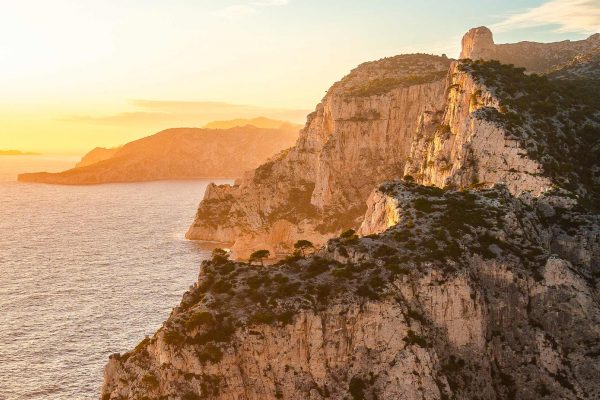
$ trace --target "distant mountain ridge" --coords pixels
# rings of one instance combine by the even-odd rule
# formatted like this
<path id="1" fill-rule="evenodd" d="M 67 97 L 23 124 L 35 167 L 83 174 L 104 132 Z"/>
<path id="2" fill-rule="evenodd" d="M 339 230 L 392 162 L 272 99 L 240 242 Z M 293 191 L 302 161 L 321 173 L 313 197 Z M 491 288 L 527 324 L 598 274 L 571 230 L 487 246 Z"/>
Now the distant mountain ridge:
<path id="1" fill-rule="evenodd" d="M 300 125 L 291 123 L 287 121 L 277 120 L 264 117 L 256 117 L 258 118 L 246 119 L 238 119 L 219 121 L 208 122 L 203 128 L 212 129 L 229 129 L 235 127 L 240 127 L 250 125 L 260 128 L 273 129 L 295 128 L 298 130 L 303 127 Z"/>
<path id="2" fill-rule="evenodd" d="M 83 167 L 94 164 L 101 161 L 108 159 L 112 157 L 119 151 L 120 147 L 110 148 L 96 147 L 82 157 L 81 161 L 76 164 L 76 167 Z"/>
<path id="3" fill-rule="evenodd" d="M 0 156 L 15 156 L 34 155 L 40 155 L 40 153 L 30 152 L 25 152 L 18 150 L 0 150 Z"/>
<path id="4" fill-rule="evenodd" d="M 182 128 L 167 129 L 156 134 L 129 143 L 119 148 L 109 149 L 97 148 L 86 154 L 76 168 L 58 173 L 39 172 L 19 175 L 18 180 L 24 182 L 76 185 L 180 179 L 221 178 L 238 178 L 247 170 L 254 168 L 266 161 L 272 156 L 294 144 L 299 131 L 292 125 L 284 125 L 278 129 L 259 128 L 251 125 L 233 127 L 228 129 Z"/>

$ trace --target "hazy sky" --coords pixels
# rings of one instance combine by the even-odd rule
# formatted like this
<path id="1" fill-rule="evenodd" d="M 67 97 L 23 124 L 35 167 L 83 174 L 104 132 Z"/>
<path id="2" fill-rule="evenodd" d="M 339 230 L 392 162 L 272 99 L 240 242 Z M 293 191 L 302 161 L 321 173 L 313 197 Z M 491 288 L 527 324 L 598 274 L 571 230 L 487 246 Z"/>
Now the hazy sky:
<path id="1" fill-rule="evenodd" d="M 97 145 L 112 146 L 173 126 L 200 126 L 210 120 L 263 115 L 303 122 L 305 114 L 314 108 L 330 85 L 361 62 L 407 52 L 425 52 L 458 56 L 461 35 L 471 27 L 485 25 L 494 29 L 497 43 L 524 40 L 550 41 L 585 38 L 600 29 L 600 0 L 507 1 L 481 0 L 178 0 L 0 0 L 0 149 L 17 149 L 55 153 L 78 153 Z"/>

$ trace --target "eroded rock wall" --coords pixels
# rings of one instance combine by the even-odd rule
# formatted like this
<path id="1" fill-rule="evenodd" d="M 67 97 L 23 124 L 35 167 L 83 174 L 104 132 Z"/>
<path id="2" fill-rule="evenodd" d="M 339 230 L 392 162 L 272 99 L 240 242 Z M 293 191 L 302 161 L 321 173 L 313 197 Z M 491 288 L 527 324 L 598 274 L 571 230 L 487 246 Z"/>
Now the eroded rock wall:
<path id="1" fill-rule="evenodd" d="M 555 67 L 571 60 L 581 54 L 585 54 L 596 48 L 600 47 L 600 34 L 597 33 L 584 40 L 573 41 L 567 40 L 559 42 L 543 43 L 525 41 L 517 43 L 495 44 L 491 30 L 486 27 L 480 27 L 469 30 L 462 39 L 462 49 L 460 59 L 468 59 L 497 60 L 505 64 L 512 64 L 516 66 L 526 68 L 529 73 L 548 73 Z"/>
<path id="2" fill-rule="evenodd" d="M 328 399 L 367 398 L 444 399 L 448 398 L 481 399 L 597 398 L 600 394 L 600 309 L 597 285 L 598 259 L 598 218 L 563 207 L 568 200 L 535 198 L 527 194 L 517 200 L 504 186 L 478 192 L 455 192 L 405 183 L 382 184 L 377 200 L 396 205 L 400 220 L 384 232 L 362 238 L 337 238 L 312 257 L 296 257 L 265 268 L 220 259 L 204 265 L 197 284 L 188 292 L 160 331 L 142 342 L 133 352 L 112 357 L 106 369 L 102 399 L 149 398 L 180 399 Z M 552 249 L 550 244 L 564 234 L 576 241 L 594 232 L 583 257 Z"/>
<path id="3" fill-rule="evenodd" d="M 234 243 L 233 250 L 237 257 L 246 257 L 251 251 L 261 248 L 269 249 L 272 254 L 290 252 L 292 244 L 299 239 L 309 239 L 319 246 L 336 233 L 359 224 L 365 209 L 365 202 L 374 185 L 384 180 L 401 178 L 414 135 L 434 130 L 440 122 L 444 108 L 447 72 L 450 61 L 443 57 L 420 55 L 408 55 L 395 57 L 361 65 L 333 86 L 308 120 L 296 145 L 246 176 L 234 189 L 211 187 L 206 199 L 200 205 L 196 219 L 187 233 L 188 239 L 211 240 L 223 240 Z M 221 219 L 213 218 L 211 197 L 227 197 L 232 199 L 219 208 Z"/>
<path id="4" fill-rule="evenodd" d="M 441 123 L 436 129 L 417 136 L 411 147 L 410 161 L 406 165 L 405 174 L 411 176 L 418 182 L 426 185 L 464 187 L 475 185 L 490 187 L 497 183 L 504 183 L 514 195 L 529 191 L 537 195 L 548 189 L 551 185 L 550 179 L 542 174 L 542 166 L 537 162 L 530 158 L 520 142 L 511 136 L 503 126 L 489 119 L 485 113 L 491 109 L 498 111 L 502 109 L 499 101 L 491 89 L 476 81 L 470 73 L 460 68 L 461 64 L 455 61 L 450 69 L 449 80 L 447 87 L 447 105 Z"/>

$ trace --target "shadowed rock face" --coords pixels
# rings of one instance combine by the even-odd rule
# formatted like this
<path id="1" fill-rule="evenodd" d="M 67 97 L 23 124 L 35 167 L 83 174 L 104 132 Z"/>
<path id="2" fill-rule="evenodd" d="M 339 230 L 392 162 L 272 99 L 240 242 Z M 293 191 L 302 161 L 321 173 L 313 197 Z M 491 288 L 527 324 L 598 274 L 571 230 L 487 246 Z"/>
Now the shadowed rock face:
<path id="1" fill-rule="evenodd" d="M 232 261 L 219 255 L 202 265 L 198 280 L 159 331 L 128 353 L 111 357 L 105 371 L 102 400 L 134 398 L 195 399 L 410 399 L 591 399 L 600 397 L 600 219 L 598 212 L 600 188 L 600 105 L 597 82 L 586 75 L 550 80 L 498 62 L 465 60 L 453 62 L 432 56 L 412 55 L 363 64 L 334 86 L 309 119 L 295 147 L 251 172 L 233 186 L 210 186 L 188 235 L 237 241 L 233 250 L 286 249 L 298 238 L 322 244 L 312 256 L 292 256 L 267 267 Z M 337 237 L 341 221 L 358 230 Z M 483 29 L 472 48 L 489 41 Z"/>
<path id="2" fill-rule="evenodd" d="M 165 130 L 156 134 L 127 144 L 121 148 L 111 149 L 95 149 L 84 158 L 77 168 L 59 173 L 33 173 L 19 175 L 19 181 L 71 185 L 94 184 L 117 182 L 133 182 L 157 180 L 211 178 L 238 178 L 247 170 L 254 168 L 280 151 L 293 145 L 298 135 L 298 128 L 293 125 L 286 125 L 279 129 L 259 128 L 248 126 L 225 129 L 178 128 Z"/>

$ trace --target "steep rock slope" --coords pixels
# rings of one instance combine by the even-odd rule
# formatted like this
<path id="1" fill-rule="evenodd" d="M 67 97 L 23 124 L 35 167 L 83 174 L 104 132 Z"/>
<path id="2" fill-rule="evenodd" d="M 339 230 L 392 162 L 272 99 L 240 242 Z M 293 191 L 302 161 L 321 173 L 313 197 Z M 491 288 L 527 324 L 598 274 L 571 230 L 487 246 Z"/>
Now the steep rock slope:
<path id="1" fill-rule="evenodd" d="M 599 45 L 588 52 L 578 55 L 571 60 L 563 64 L 556 66 L 549 74 L 549 76 L 555 79 L 567 79 L 571 80 L 578 79 L 591 79 L 600 80 L 600 45 Z"/>
<path id="2" fill-rule="evenodd" d="M 405 174 L 414 178 L 417 182 L 429 185 L 463 187 L 478 184 L 490 186 L 498 182 L 505 182 L 511 191 L 516 194 L 526 191 L 532 191 L 538 194 L 549 187 L 551 183 L 549 179 L 541 174 L 541 165 L 533 159 L 529 158 L 516 139 L 511 137 L 505 128 L 490 118 L 488 114 L 493 111 L 498 112 L 502 105 L 495 92 L 480 82 L 468 67 L 471 64 L 464 62 L 454 62 L 449 77 L 447 106 L 437 130 L 420 134 L 412 144 L 410 158 L 405 169 Z"/>
<path id="3" fill-rule="evenodd" d="M 237 256 L 244 257 L 258 247 L 270 249 L 273 253 L 289 251 L 291 243 L 300 238 L 306 238 L 320 244 L 337 232 L 357 224 L 364 211 L 364 203 L 373 186 L 382 181 L 401 177 L 413 138 L 419 131 L 433 130 L 443 112 L 446 75 L 450 62 L 447 58 L 417 54 L 393 57 L 361 65 L 332 87 L 314 112 L 309 117 L 306 125 L 294 147 L 248 174 L 234 186 L 210 186 L 198 210 L 197 216 L 186 237 L 191 239 L 214 240 L 235 242 L 233 248 Z"/>
<path id="4" fill-rule="evenodd" d="M 554 185 L 569 190 L 586 202 L 598 202 L 600 189 L 600 99 L 597 95 L 600 85 L 598 81 L 592 79 L 560 80 L 555 81 L 535 75 L 526 75 L 522 69 L 497 63 L 465 60 L 454 65 L 449 89 L 449 104 L 441 126 L 433 134 L 420 136 L 413 146 L 410 159 L 415 160 L 407 165 L 406 173 L 421 183 L 442 187 L 489 186 L 499 182 L 504 182 L 515 195 L 527 190 L 537 195 Z"/>
<path id="5" fill-rule="evenodd" d="M 457 192 L 399 182 L 382 185 L 372 194 L 363 233 L 385 231 L 360 238 L 347 234 L 332 240 L 313 257 L 292 257 L 268 268 L 233 262 L 220 255 L 203 264 L 198 281 L 158 332 L 140 343 L 133 352 L 112 356 L 106 369 L 102 400 L 147 398 L 166 399 L 402 399 L 590 399 L 600 397 L 600 281 L 600 233 L 598 216 L 575 210 L 573 199 L 552 193 L 536 198 L 526 194 L 516 199 L 504 186 L 486 190 Z M 394 216 L 388 230 L 388 213 L 377 213 L 385 202 Z"/>
<path id="6" fill-rule="evenodd" d="M 345 79 L 349 83 L 355 76 L 359 90 L 337 83 L 311 117 L 296 146 L 249 174 L 235 186 L 210 187 L 200 207 L 195 228 L 210 237 L 242 238 L 252 245 L 276 244 L 297 239 L 325 238 L 317 227 L 336 222 L 336 212 L 359 232 L 345 231 L 308 257 L 292 256 L 266 267 L 231 261 L 219 252 L 201 267 L 199 278 L 158 332 L 140 343 L 133 352 L 112 355 L 104 373 L 103 400 L 132 398 L 189 399 L 482 399 L 592 399 L 600 397 L 600 201 L 600 107 L 595 80 L 584 77 L 550 80 L 498 62 L 465 60 L 449 63 L 441 78 L 378 93 L 387 72 L 384 60 L 361 66 Z M 380 133 L 379 121 L 357 116 L 357 125 L 345 125 L 343 97 L 335 98 L 336 88 L 353 98 L 345 103 L 373 102 L 412 90 L 421 93 L 415 99 L 428 99 L 425 106 L 405 102 L 401 110 L 414 109 L 393 134 L 404 135 L 401 143 Z M 351 179 L 361 180 L 358 166 L 382 175 L 403 176 L 403 181 L 374 184 L 366 195 Z M 392 150 L 396 155 L 388 159 L 369 152 Z M 353 127 L 364 127 L 365 131 L 353 137 Z M 376 145 L 362 142 L 381 138 Z M 432 93 L 441 93 L 439 98 L 429 100 Z"/>
<path id="7" fill-rule="evenodd" d="M 19 175 L 19 181 L 61 184 L 96 184 L 114 182 L 129 182 L 174 179 L 213 178 L 237 178 L 243 175 L 244 171 L 254 168 L 278 152 L 293 145 L 298 135 L 296 127 L 290 124 L 280 129 L 264 129 L 248 125 L 224 130 L 212 129 L 184 128 L 169 129 L 127 144 L 116 150 L 112 156 L 92 164 L 59 173 L 33 173 Z"/>
<path id="8" fill-rule="evenodd" d="M 599 87 L 588 79 L 551 82 L 536 75 L 528 75 L 521 69 L 492 62 L 464 60 L 452 62 L 431 56 L 413 55 L 395 57 L 361 65 L 331 89 L 315 113 L 311 114 L 296 146 L 248 175 L 234 186 L 209 186 L 187 238 L 232 242 L 235 256 L 242 258 L 258 248 L 268 248 L 273 254 L 289 252 L 293 243 L 299 239 L 307 239 L 319 244 L 343 229 L 360 225 L 370 188 L 382 181 L 409 175 L 419 183 L 443 187 L 491 186 L 502 181 L 516 196 L 526 190 L 538 195 L 554 185 L 564 186 L 582 196 L 597 192 L 599 166 L 597 142 L 594 138 L 598 128 L 600 105 L 594 91 Z M 587 41 L 564 43 L 551 51 L 561 60 L 571 58 L 575 51 L 587 51 L 596 39 L 595 35 Z M 477 52 L 482 46 L 478 37 L 489 30 L 478 27 L 465 35 L 463 53 Z M 568 160 L 574 155 L 585 158 L 578 171 L 571 171 Z M 545 50 L 534 59 L 547 62 Z"/>
<path id="9" fill-rule="evenodd" d="M 567 40 L 559 42 L 547 43 L 541 43 L 525 41 L 517 43 L 495 44 L 492 32 L 486 27 L 478 27 L 470 30 L 463 36 L 462 43 L 461 59 L 469 59 L 496 60 L 506 64 L 513 64 L 518 67 L 524 67 L 530 72 L 543 73 L 551 71 L 553 67 L 567 62 L 580 54 L 584 54 L 600 46 L 600 34 L 597 33 L 584 40 L 574 41 Z"/>

